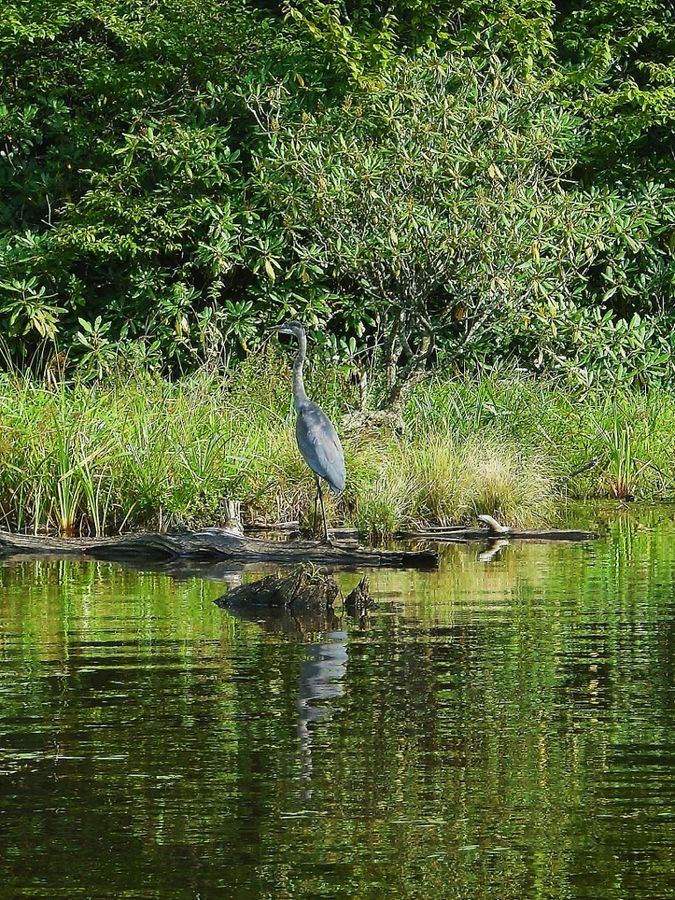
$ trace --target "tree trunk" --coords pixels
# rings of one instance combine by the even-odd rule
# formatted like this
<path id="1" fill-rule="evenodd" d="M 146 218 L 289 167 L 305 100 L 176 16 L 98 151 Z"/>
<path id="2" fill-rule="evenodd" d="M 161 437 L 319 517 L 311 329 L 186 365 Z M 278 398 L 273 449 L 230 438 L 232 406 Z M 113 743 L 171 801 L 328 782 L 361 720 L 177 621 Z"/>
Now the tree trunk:
<path id="1" fill-rule="evenodd" d="M 403 366 L 398 366 L 395 359 L 393 373 L 388 372 L 387 383 L 387 393 L 379 405 L 378 409 L 388 411 L 400 415 L 410 392 L 423 376 L 426 364 L 432 352 L 433 346 L 431 337 L 426 335 L 421 339 L 419 351 L 415 352 L 411 349 L 406 339 L 405 344 L 409 353 L 409 358 Z"/>

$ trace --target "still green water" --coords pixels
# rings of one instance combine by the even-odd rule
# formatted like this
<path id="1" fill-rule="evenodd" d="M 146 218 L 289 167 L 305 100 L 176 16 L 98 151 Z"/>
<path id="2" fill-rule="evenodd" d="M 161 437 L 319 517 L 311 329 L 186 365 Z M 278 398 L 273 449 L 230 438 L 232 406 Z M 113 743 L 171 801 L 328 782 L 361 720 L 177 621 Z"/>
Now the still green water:
<path id="1" fill-rule="evenodd" d="M 370 576 L 378 607 L 365 623 L 347 619 L 325 624 L 241 620 L 212 602 L 243 576 L 231 572 L 219 580 L 130 571 L 114 564 L 53 561 L 6 563 L 0 567 L 0 898 L 425 897 L 503 900 L 529 898 L 658 898 L 675 897 L 674 858 L 673 624 L 675 609 L 675 523 L 664 509 L 638 520 L 632 512 L 611 519 L 606 540 L 582 545 L 509 545 L 488 562 L 477 547 L 448 547 L 438 573 L 379 571 Z M 345 590 L 355 584 L 357 574 L 339 575 Z"/>

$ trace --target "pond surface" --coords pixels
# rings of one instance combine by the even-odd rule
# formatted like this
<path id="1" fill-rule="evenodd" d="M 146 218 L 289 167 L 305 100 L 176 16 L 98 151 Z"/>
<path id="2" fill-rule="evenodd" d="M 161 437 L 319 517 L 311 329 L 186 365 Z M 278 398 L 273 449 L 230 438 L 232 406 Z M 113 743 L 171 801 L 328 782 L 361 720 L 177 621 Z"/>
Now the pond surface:
<path id="1" fill-rule="evenodd" d="M 214 605 L 227 581 L 130 571 L 114 564 L 30 561 L 0 565 L 0 898 L 425 897 L 503 900 L 529 898 L 663 898 L 675 896 L 674 855 L 673 625 L 675 610 L 675 528 L 671 511 L 662 509 L 639 520 L 633 510 L 611 519 L 606 540 L 582 545 L 509 545 L 486 561 L 479 547 L 447 547 L 438 573 L 379 571 L 370 576 L 378 607 L 365 622 L 245 621 Z M 357 574 L 339 575 L 345 590 L 355 584 Z M 232 585 L 243 577 L 234 572 L 222 576 Z"/>

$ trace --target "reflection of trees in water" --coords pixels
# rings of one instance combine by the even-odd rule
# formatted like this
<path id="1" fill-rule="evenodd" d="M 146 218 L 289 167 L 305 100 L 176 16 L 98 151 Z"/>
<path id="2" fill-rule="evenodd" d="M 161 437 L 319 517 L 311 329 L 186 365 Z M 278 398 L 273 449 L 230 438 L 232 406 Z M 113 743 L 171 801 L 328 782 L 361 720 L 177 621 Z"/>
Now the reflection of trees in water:
<path id="1" fill-rule="evenodd" d="M 645 896 L 666 896 L 670 875 L 665 814 L 672 805 L 672 784 L 667 771 L 673 676 L 672 588 L 675 554 L 672 533 L 637 531 L 631 564 L 617 535 L 590 548 L 511 547 L 490 567 L 458 552 L 438 576 L 381 572 L 372 578 L 380 589 L 380 608 L 365 634 L 352 629 L 346 641 L 337 619 L 296 619 L 252 611 L 249 626 L 214 607 L 212 586 L 123 570 L 111 564 L 40 561 L 0 568 L 4 628 L 1 632 L 3 746 L 15 748 L 14 772 L 3 776 L 3 842 L 15 876 L 26 886 L 39 870 L 45 895 L 57 896 L 67 879 L 80 877 L 94 895 L 122 894 L 132 882 L 169 897 L 187 889 L 209 896 L 228 883 L 233 896 L 337 896 L 348 888 L 376 895 L 457 897 L 592 896 Z M 81 833 L 76 853 L 55 853 L 55 834 Z M 219 568 L 219 578 L 240 577 Z"/>

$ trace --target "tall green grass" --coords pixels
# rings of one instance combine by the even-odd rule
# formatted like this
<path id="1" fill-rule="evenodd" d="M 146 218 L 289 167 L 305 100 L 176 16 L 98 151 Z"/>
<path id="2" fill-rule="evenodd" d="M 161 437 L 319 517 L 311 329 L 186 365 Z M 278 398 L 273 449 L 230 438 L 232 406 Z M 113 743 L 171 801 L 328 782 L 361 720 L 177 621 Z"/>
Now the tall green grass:
<path id="1" fill-rule="evenodd" d="M 223 375 L 205 369 L 173 383 L 138 372 L 103 384 L 49 383 L 13 374 L 0 375 L 0 526 L 6 529 L 101 534 L 132 528 L 168 529 L 223 523 L 225 500 L 241 500 L 246 520 L 280 521 L 298 517 L 307 524 L 314 491 L 313 478 L 296 449 L 288 364 L 271 353 Z M 438 378 L 418 387 L 406 406 L 404 435 L 367 427 L 342 433 L 348 468 L 348 488 L 339 499 L 327 498 L 331 521 L 357 525 L 364 532 L 386 535 L 401 527 L 469 521 L 484 511 L 512 524 L 528 524 L 551 518 L 556 500 L 562 497 L 666 498 L 674 494 L 675 396 L 666 392 L 572 395 L 564 386 L 512 372 L 475 380 Z M 329 376 L 308 371 L 308 388 L 338 423 L 355 403 L 351 388 L 340 373 Z"/>
<path id="2" fill-rule="evenodd" d="M 406 408 L 406 418 L 415 432 L 450 431 L 462 442 L 474 434 L 535 453 L 542 459 L 559 492 L 574 498 L 659 499 L 672 498 L 675 493 L 675 470 L 673 466 L 675 447 L 675 393 L 664 389 L 637 391 L 596 390 L 584 393 L 571 391 L 564 383 L 529 377 L 516 372 L 492 374 L 479 380 L 434 381 L 419 388 Z"/>

